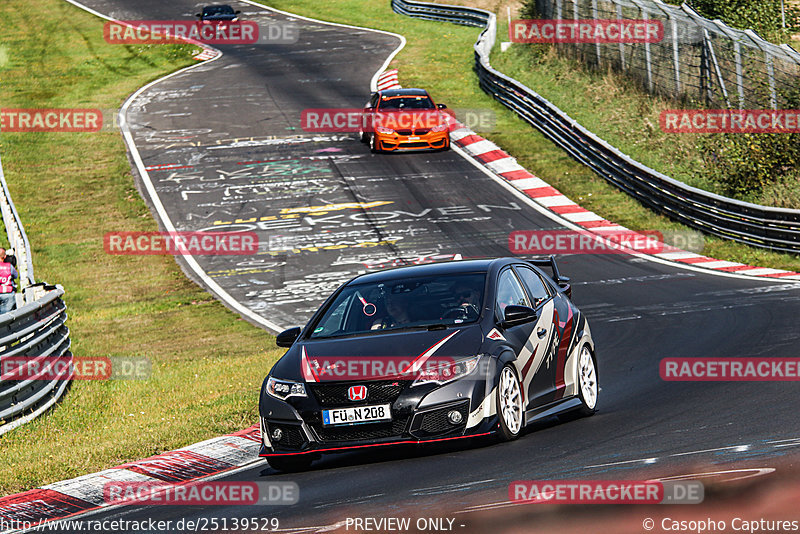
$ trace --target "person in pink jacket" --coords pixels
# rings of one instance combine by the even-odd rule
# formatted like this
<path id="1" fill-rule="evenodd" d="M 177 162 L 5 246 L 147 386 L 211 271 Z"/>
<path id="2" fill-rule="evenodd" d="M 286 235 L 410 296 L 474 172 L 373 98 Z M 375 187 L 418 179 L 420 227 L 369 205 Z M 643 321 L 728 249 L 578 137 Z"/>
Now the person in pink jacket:
<path id="1" fill-rule="evenodd" d="M 16 303 L 15 296 L 16 290 L 15 281 L 18 277 L 18 273 L 15 268 L 11 263 L 6 262 L 6 253 L 5 249 L 0 248 L 0 314 L 8 312 L 14 309 Z"/>

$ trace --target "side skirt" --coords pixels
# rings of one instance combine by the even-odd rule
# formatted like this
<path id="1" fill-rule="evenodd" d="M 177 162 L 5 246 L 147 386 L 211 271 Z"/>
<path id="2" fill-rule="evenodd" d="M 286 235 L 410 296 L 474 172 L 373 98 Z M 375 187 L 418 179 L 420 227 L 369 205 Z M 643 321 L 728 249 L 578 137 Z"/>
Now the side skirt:
<path id="1" fill-rule="evenodd" d="M 529 410 L 525 412 L 525 424 L 561 413 L 580 407 L 581 401 L 576 397 L 569 397 L 571 398 L 561 400 L 542 406 Z"/>

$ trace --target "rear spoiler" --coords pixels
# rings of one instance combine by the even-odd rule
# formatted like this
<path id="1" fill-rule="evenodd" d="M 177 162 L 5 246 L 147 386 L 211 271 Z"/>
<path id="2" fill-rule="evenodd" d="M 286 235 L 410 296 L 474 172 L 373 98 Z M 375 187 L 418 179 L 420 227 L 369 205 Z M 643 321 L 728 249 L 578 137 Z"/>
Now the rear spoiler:
<path id="1" fill-rule="evenodd" d="M 572 296 L 572 289 L 570 283 L 570 278 L 560 274 L 556 261 L 555 256 L 551 255 L 546 258 L 524 260 L 529 263 L 540 268 L 545 268 L 549 267 L 552 271 L 552 279 L 570 299 Z"/>

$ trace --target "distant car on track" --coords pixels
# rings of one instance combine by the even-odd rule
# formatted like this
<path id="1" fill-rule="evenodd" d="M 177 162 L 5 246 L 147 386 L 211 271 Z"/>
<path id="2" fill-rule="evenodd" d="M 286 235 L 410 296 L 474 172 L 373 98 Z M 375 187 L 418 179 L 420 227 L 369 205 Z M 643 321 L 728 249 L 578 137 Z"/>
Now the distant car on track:
<path id="1" fill-rule="evenodd" d="M 221 5 L 213 5 L 205 6 L 200 13 L 196 14 L 196 16 L 199 20 L 200 23 L 215 24 L 230 22 L 238 22 L 238 16 L 241 12 L 239 10 L 235 10 L 229 5 Z"/>
<path id="2" fill-rule="evenodd" d="M 373 93 L 363 111 L 362 124 L 360 135 L 362 142 L 369 143 L 372 152 L 415 150 L 447 150 L 450 146 L 449 123 L 449 115 L 444 104 L 435 104 L 425 89 L 409 88 L 407 89 L 388 89 Z"/>
<path id="3" fill-rule="evenodd" d="M 260 396 L 261 455 L 278 470 L 302 469 L 324 453 L 382 445 L 425 442 L 494 435 L 506 441 L 517 438 L 527 423 L 546 417 L 594 414 L 598 395 L 597 364 L 594 345 L 587 320 L 571 301 L 569 280 L 560 275 L 554 257 L 546 260 L 525 261 L 512 258 L 460 261 L 404 267 L 360 275 L 344 284 L 320 307 L 304 328 L 294 327 L 279 334 L 276 344 L 289 348 L 264 381 Z M 551 267 L 549 276 L 539 267 Z"/>

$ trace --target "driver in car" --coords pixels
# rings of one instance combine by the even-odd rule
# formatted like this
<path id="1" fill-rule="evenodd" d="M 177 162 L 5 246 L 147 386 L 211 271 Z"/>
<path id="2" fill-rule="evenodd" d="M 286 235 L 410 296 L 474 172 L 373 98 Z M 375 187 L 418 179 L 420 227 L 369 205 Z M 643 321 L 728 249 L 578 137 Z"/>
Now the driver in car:
<path id="1" fill-rule="evenodd" d="M 410 323 L 411 320 L 408 314 L 408 305 L 409 303 L 408 294 L 404 293 L 397 293 L 387 292 L 384 296 L 384 302 L 386 315 L 373 323 L 371 329 L 374 330 L 390 328 Z"/>
<path id="2" fill-rule="evenodd" d="M 480 293 L 473 288 L 466 285 L 458 285 L 454 288 L 454 292 L 458 305 L 456 309 L 451 309 L 444 315 L 443 319 L 454 319 L 459 322 L 476 318 L 480 313 L 479 307 L 480 303 Z"/>

